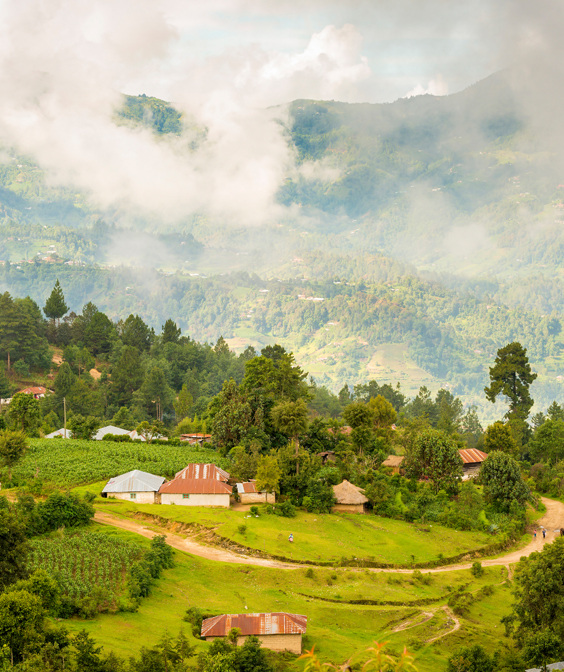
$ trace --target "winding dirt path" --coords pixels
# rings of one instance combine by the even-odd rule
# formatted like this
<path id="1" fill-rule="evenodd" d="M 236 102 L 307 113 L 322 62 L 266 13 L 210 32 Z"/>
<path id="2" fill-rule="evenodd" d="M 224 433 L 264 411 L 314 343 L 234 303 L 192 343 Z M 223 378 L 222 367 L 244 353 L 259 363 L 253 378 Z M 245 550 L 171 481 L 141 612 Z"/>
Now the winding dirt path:
<path id="1" fill-rule="evenodd" d="M 295 569 L 305 566 L 295 563 L 288 563 L 238 554 L 228 550 L 211 546 L 204 546 L 197 542 L 158 528 L 154 526 L 147 526 L 129 519 L 120 518 L 101 511 L 97 511 L 94 518 L 96 522 L 113 526 L 151 538 L 158 532 L 166 534 L 167 543 L 175 549 L 210 560 L 235 564 L 255 565 L 274 568 Z M 510 572 L 509 564 L 518 562 L 522 556 L 527 556 L 536 551 L 540 551 L 545 543 L 551 543 L 559 534 L 560 527 L 564 527 L 564 504 L 558 501 L 542 498 L 543 503 L 547 510 L 543 518 L 538 521 L 537 528 L 537 538 L 530 543 L 524 548 L 510 553 L 502 557 L 481 561 L 483 566 L 506 566 Z M 423 571 L 434 573 L 471 568 L 471 563 L 444 566 Z M 391 569 L 371 568 L 369 571 L 393 573 L 412 573 L 412 569 Z M 547 530 L 546 539 L 541 535 L 542 526 Z"/>

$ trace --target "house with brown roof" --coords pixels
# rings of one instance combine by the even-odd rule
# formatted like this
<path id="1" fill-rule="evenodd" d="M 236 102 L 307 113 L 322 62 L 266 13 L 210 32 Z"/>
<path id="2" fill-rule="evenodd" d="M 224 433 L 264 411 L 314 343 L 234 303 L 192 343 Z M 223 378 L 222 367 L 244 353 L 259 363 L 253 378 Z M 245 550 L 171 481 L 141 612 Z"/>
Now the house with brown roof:
<path id="1" fill-rule="evenodd" d="M 221 637 L 226 637 L 233 628 L 238 628 L 242 631 L 237 642 L 238 646 L 242 645 L 248 636 L 253 635 L 257 636 L 263 647 L 276 651 L 289 651 L 296 654 L 302 654 L 302 635 L 306 633 L 307 621 L 307 616 L 303 615 L 280 612 L 271 613 L 225 614 L 206 619 L 202 623 L 201 634 L 208 642 Z"/>
<path id="2" fill-rule="evenodd" d="M 183 434 L 179 437 L 181 442 L 186 442 L 191 445 L 202 445 L 206 442 L 210 442 L 213 436 L 209 434 L 199 433 L 193 433 L 191 434 Z"/>
<path id="3" fill-rule="evenodd" d="M 227 482 L 230 478 L 230 474 L 214 464 L 209 463 L 203 464 L 195 463 L 191 463 L 175 475 L 175 479 L 185 479 L 192 480 L 196 479 L 211 480 L 215 480 Z"/>
<path id="4" fill-rule="evenodd" d="M 364 494 L 361 489 L 344 479 L 342 483 L 333 486 L 334 495 L 336 502 L 333 508 L 333 512 L 361 513 L 365 513 L 367 504 L 369 500 Z"/>
<path id="5" fill-rule="evenodd" d="M 477 476 L 480 470 L 482 462 L 486 460 L 488 456 L 486 453 L 476 449 L 461 449 L 459 453 L 463 462 L 463 481 Z"/>
<path id="6" fill-rule="evenodd" d="M 196 506 L 219 507 L 229 508 L 230 504 L 230 497 L 232 493 L 232 487 L 222 480 L 212 479 L 177 477 L 171 481 L 165 483 L 159 488 L 159 493 L 161 504 L 173 504 L 187 506 Z"/>
<path id="7" fill-rule="evenodd" d="M 269 503 L 274 504 L 276 500 L 276 496 L 274 492 L 268 492 L 265 490 L 261 491 L 257 491 L 255 481 L 251 481 L 243 483 L 237 483 L 236 486 L 240 501 L 242 504 L 246 504 Z"/>

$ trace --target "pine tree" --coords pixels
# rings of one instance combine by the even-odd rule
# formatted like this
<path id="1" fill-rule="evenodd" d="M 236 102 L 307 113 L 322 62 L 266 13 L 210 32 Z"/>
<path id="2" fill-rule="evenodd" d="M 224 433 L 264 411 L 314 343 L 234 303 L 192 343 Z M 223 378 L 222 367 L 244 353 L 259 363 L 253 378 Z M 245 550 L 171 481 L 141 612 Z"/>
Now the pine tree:
<path id="1" fill-rule="evenodd" d="M 44 312 L 47 317 L 53 320 L 53 323 L 57 322 L 68 312 L 68 306 L 66 305 L 64 295 L 58 279 L 57 280 L 49 298 L 47 300 L 44 308 Z"/>
<path id="2" fill-rule="evenodd" d="M 484 389 L 487 399 L 494 404 L 498 395 L 504 396 L 510 405 L 505 417 L 511 420 L 515 419 L 526 420 L 530 410 L 534 403 L 529 393 L 529 388 L 538 375 L 532 372 L 527 355 L 527 351 L 519 342 L 513 342 L 498 350 L 494 365 L 489 371 L 491 384 Z"/>

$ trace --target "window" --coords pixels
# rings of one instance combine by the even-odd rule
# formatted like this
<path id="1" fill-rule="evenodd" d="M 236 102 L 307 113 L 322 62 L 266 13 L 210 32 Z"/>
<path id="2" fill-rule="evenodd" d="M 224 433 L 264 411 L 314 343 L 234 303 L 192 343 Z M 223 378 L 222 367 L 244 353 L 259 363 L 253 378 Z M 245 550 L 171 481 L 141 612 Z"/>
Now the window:
<path id="1" fill-rule="evenodd" d="M 190 497 L 190 495 L 188 494 L 183 494 L 182 497 L 184 499 L 189 499 Z"/>
<path id="2" fill-rule="evenodd" d="M 130 493 L 130 498 L 131 500 L 135 500 L 136 498 L 136 493 Z"/>

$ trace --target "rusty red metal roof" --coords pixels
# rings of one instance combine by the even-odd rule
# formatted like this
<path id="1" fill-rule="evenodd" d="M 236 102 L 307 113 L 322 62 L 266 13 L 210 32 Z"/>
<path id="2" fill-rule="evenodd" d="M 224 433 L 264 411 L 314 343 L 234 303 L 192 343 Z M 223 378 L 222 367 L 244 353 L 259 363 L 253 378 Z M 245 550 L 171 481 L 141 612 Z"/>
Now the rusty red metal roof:
<path id="1" fill-rule="evenodd" d="M 463 449 L 458 451 L 464 464 L 479 463 L 484 461 L 488 456 L 487 454 L 479 450 L 475 449 Z"/>
<path id="2" fill-rule="evenodd" d="M 353 429 L 349 426 L 343 426 L 339 428 L 338 427 L 338 432 L 343 435 L 351 435 Z M 334 434 L 335 433 L 333 429 L 334 428 L 329 427 L 327 431 L 332 434 Z"/>
<path id="3" fill-rule="evenodd" d="M 219 637 L 226 636 L 232 628 L 240 628 L 242 635 L 302 634 L 306 632 L 307 622 L 307 616 L 303 615 L 280 612 L 273 613 L 226 614 L 203 620 L 201 631 L 203 637 L 217 636 Z"/>
<path id="4" fill-rule="evenodd" d="M 247 482 L 243 483 L 237 483 L 237 489 L 239 493 L 255 493 L 257 492 L 256 487 L 254 482 Z"/>
<path id="5" fill-rule="evenodd" d="M 210 480 L 227 481 L 230 477 L 229 473 L 221 469 L 214 464 L 204 464 L 192 463 L 176 474 L 174 479 L 185 479 L 192 480 L 197 479 Z"/>
<path id="6" fill-rule="evenodd" d="M 37 387 L 29 387 L 19 391 L 21 393 L 36 395 L 45 394 L 46 392 L 46 388 L 44 387 L 39 386 Z"/>
<path id="7" fill-rule="evenodd" d="M 221 481 L 213 479 L 192 479 L 176 478 L 171 481 L 165 483 L 159 488 L 159 493 L 164 494 L 232 494 L 232 487 Z"/>

